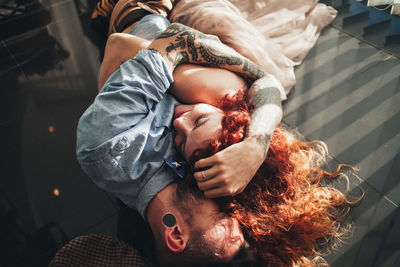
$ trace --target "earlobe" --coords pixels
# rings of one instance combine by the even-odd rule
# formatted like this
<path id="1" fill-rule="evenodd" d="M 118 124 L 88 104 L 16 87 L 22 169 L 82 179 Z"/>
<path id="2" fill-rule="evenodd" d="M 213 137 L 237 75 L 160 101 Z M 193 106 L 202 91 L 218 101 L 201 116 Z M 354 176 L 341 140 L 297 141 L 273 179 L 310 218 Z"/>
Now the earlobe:
<path id="1" fill-rule="evenodd" d="M 165 241 L 168 248 L 173 252 L 177 253 L 181 252 L 185 249 L 187 241 L 186 240 L 183 235 L 182 230 L 179 226 L 180 225 L 175 225 L 174 227 L 170 227 L 165 229 L 164 232 Z"/>

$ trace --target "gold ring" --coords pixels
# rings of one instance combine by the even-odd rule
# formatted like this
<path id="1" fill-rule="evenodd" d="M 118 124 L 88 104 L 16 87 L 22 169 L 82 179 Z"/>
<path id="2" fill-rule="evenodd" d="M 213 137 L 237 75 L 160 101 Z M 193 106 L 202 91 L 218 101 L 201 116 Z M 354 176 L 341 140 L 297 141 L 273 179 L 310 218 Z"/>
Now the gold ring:
<path id="1" fill-rule="evenodd" d="M 204 171 L 200 172 L 202 173 L 203 181 L 206 181 L 207 179 L 207 178 L 204 173 Z"/>

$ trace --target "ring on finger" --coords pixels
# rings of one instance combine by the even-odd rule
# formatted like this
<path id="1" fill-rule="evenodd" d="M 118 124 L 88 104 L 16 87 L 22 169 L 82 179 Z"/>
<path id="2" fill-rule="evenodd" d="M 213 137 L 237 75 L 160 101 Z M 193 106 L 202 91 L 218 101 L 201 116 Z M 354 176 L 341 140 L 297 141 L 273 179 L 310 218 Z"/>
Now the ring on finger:
<path id="1" fill-rule="evenodd" d="M 207 180 L 207 176 L 206 178 L 204 171 L 200 172 L 202 173 L 203 181 L 206 181 Z"/>

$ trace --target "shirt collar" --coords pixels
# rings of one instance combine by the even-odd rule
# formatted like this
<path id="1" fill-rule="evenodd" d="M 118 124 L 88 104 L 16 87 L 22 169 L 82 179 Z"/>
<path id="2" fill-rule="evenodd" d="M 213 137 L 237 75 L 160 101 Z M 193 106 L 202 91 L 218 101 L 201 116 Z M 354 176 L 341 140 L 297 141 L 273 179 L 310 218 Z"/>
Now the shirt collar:
<path id="1" fill-rule="evenodd" d="M 175 161 L 170 159 L 164 158 L 163 157 L 164 162 L 170 167 L 171 167 L 174 172 L 181 178 L 183 179 L 185 177 L 186 169 L 186 164 L 188 164 L 184 161 Z"/>

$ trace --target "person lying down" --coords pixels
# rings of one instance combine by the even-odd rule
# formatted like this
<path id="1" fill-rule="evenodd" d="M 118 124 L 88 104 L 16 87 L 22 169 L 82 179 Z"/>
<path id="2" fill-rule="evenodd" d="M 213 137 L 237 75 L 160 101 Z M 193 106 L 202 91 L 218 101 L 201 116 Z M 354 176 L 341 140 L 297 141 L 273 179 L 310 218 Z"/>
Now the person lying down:
<path id="1" fill-rule="evenodd" d="M 78 128 L 78 159 L 82 167 L 99 186 L 113 193 L 131 207 L 137 209 L 150 224 L 157 244 L 160 265 L 189 264 L 207 266 L 211 263 L 231 261 L 240 249 L 248 245 L 262 266 L 288 266 L 311 265 L 320 261 L 316 248 L 321 240 L 329 240 L 342 234 L 337 219 L 343 215 L 342 207 L 351 204 L 341 192 L 320 183 L 321 179 L 339 176 L 340 168 L 334 173 L 328 173 L 319 168 L 326 155 L 325 146 L 319 142 L 306 143 L 282 127 L 275 128 L 281 117 L 279 86 L 274 78 L 266 75 L 261 69 L 222 44 L 215 38 L 178 24 L 173 24 L 152 42 L 129 35 L 118 34 L 110 36 L 100 74 L 100 92 L 93 104 L 81 118 Z M 185 180 L 177 179 L 167 159 L 178 159 L 177 149 L 191 168 L 199 171 L 193 173 L 187 170 Z M 226 70 L 182 64 L 187 63 L 207 64 L 215 67 L 215 51 L 230 60 L 216 65 Z M 201 49 L 188 51 L 190 44 L 214 52 L 206 55 Z M 169 93 L 182 100 L 195 105 L 181 105 Z M 219 151 L 222 156 L 200 159 L 213 155 Z M 195 41 L 191 43 L 185 37 L 191 36 Z M 174 87 L 166 91 L 174 80 Z M 208 199 L 225 196 L 229 198 Z M 176 149 L 172 148 L 172 138 Z M 203 77 L 212 77 L 209 81 Z"/>

